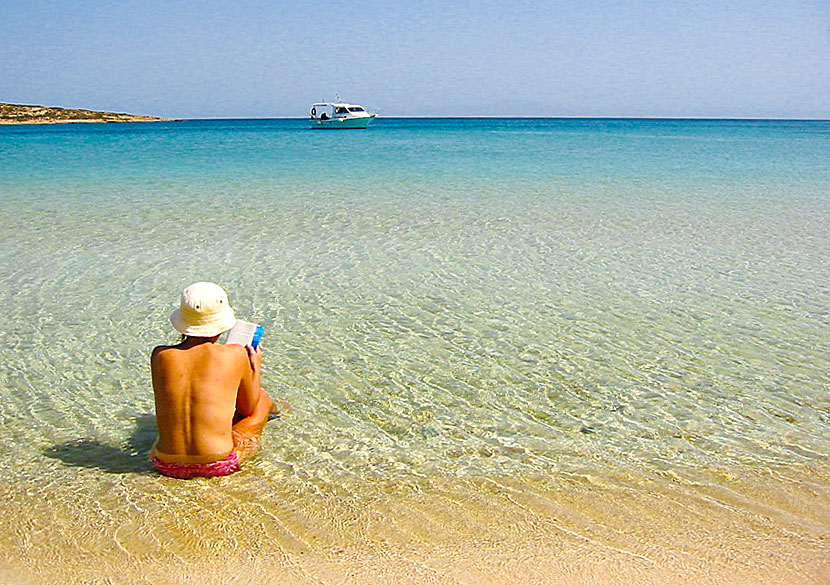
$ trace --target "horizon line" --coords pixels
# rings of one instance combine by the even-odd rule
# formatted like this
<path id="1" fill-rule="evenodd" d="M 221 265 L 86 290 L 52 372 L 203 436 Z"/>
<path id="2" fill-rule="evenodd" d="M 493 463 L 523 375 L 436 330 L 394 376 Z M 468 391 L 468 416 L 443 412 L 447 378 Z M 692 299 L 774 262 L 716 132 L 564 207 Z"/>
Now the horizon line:
<path id="1" fill-rule="evenodd" d="M 747 117 L 727 116 L 723 117 L 713 116 L 611 116 L 607 115 L 587 116 L 580 115 L 568 116 L 501 115 L 390 115 L 386 116 L 378 114 L 376 118 L 395 119 L 529 119 L 552 120 L 564 120 L 568 119 L 581 120 L 682 120 L 719 121 L 830 121 L 830 117 Z M 218 116 L 211 117 L 173 118 L 179 121 L 232 120 L 306 120 L 310 118 L 303 116 Z"/>

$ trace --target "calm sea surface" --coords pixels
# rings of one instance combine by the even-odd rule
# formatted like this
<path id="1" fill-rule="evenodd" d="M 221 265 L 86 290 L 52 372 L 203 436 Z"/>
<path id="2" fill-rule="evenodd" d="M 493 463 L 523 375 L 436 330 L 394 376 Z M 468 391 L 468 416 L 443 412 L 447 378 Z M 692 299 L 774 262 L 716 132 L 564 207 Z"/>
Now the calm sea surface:
<path id="1" fill-rule="evenodd" d="M 0 580 L 95 579 L 125 573 L 159 583 L 155 564 L 177 567 L 182 575 L 221 555 L 247 559 L 265 573 L 294 568 L 298 582 L 325 582 L 301 558 L 334 559 L 338 552 L 383 551 L 389 564 L 412 562 L 453 542 L 498 543 L 526 534 L 591 543 L 659 564 L 688 555 L 710 564 L 726 557 L 705 527 L 720 520 L 739 550 L 762 542 L 804 555 L 804 566 L 790 558 L 790 581 L 819 582 L 830 574 L 826 559 L 830 523 L 830 122 L 741 121 L 452 119 L 380 119 L 364 132 L 311 132 L 301 120 L 199 121 L 154 124 L 0 127 L 0 423 L 7 439 L 0 444 Z M 186 284 L 207 279 L 224 285 L 239 316 L 265 325 L 263 383 L 271 394 L 291 402 L 295 412 L 268 425 L 264 450 L 243 472 L 224 479 L 178 482 L 152 473 L 145 456 L 155 435 L 148 355 L 154 345 L 177 339 L 167 319 Z M 698 529 L 695 537 L 657 543 L 683 523 Z M 643 509 L 656 517 L 638 524 Z"/>

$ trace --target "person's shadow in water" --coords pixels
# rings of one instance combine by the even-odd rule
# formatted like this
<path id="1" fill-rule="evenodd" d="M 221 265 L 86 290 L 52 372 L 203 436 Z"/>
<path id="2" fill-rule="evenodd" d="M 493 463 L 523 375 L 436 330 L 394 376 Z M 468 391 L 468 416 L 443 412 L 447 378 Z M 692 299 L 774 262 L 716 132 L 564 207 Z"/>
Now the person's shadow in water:
<path id="1" fill-rule="evenodd" d="M 157 430 L 155 416 L 151 414 L 143 414 L 136 419 L 136 425 L 126 443 L 120 447 L 107 444 L 95 439 L 78 439 L 50 447 L 44 451 L 46 456 L 59 460 L 69 466 L 90 468 L 116 474 L 141 473 L 151 473 L 152 468 L 148 460 L 148 453 L 154 443 Z"/>

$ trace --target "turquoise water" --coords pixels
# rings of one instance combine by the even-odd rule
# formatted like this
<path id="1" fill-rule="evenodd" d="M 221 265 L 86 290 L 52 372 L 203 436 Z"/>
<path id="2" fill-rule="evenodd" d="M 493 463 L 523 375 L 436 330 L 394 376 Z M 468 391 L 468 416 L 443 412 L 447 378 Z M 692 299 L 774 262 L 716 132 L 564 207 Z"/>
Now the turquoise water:
<path id="1" fill-rule="evenodd" d="M 468 506 L 518 490 L 529 495 L 661 492 L 680 509 L 715 502 L 725 515 L 743 509 L 805 536 L 799 550 L 826 552 L 830 422 L 830 122 L 661 120 L 379 119 L 366 131 L 313 133 L 303 120 L 190 121 L 154 124 L 0 127 L 0 305 L 0 422 L 11 440 L 0 445 L 0 483 L 16 530 L 0 542 L 0 565 L 27 547 L 56 546 L 63 570 L 92 533 L 102 564 L 146 566 L 141 555 L 170 553 L 169 534 L 209 543 L 223 539 L 176 507 L 182 498 L 214 503 L 219 518 L 231 517 L 238 502 L 255 502 L 252 522 L 277 516 L 290 527 L 270 535 L 288 549 L 304 530 L 328 534 L 327 547 L 365 544 L 365 533 L 330 531 L 331 518 L 355 507 L 384 505 L 389 523 L 414 512 L 400 502 L 441 485 Z M 265 451 L 242 473 L 219 481 L 176 482 L 153 474 L 143 456 L 154 436 L 148 356 L 152 346 L 176 340 L 167 320 L 184 285 L 207 279 L 224 285 L 239 316 L 265 325 L 264 386 L 293 405 L 295 412 L 265 429 Z M 424 495 L 421 504 L 435 519 L 448 500 Z M 567 531 L 595 535 L 596 525 L 571 519 Z M 207 555 L 198 548 L 173 551 L 179 560 Z M 554 515 L 524 503 L 523 509 L 554 522 Z M 455 534 L 444 517 L 435 533 Z M 124 526 L 136 526 L 125 545 Z"/>

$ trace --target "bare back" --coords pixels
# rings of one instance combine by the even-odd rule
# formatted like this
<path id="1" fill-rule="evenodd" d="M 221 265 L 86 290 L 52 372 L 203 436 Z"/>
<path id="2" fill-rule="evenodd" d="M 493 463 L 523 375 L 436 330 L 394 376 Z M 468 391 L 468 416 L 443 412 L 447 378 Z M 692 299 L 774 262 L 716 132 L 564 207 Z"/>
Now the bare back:
<path id="1" fill-rule="evenodd" d="M 210 456 L 228 452 L 234 448 L 232 429 L 235 414 L 241 412 L 245 416 L 254 391 L 250 363 L 245 348 L 237 345 L 219 345 L 209 342 L 193 342 L 189 340 L 177 346 L 159 346 L 153 351 L 151 359 L 152 376 L 158 432 L 157 450 L 171 455 Z"/>

